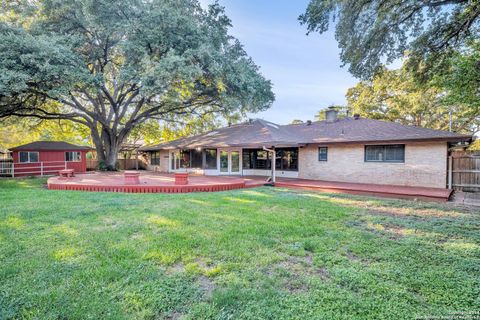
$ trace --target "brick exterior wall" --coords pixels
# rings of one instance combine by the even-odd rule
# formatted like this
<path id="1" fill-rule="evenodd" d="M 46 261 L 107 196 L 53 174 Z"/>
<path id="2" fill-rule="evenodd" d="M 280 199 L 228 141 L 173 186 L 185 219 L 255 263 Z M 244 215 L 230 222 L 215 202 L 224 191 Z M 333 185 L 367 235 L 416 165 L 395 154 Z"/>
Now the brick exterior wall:
<path id="1" fill-rule="evenodd" d="M 365 183 L 429 187 L 446 188 L 447 172 L 447 142 L 431 142 L 427 143 L 406 143 L 405 148 L 405 163 L 376 163 L 364 161 L 364 145 L 328 145 L 328 162 L 318 161 L 318 145 L 310 145 L 299 150 L 299 178 L 332 181 Z"/>

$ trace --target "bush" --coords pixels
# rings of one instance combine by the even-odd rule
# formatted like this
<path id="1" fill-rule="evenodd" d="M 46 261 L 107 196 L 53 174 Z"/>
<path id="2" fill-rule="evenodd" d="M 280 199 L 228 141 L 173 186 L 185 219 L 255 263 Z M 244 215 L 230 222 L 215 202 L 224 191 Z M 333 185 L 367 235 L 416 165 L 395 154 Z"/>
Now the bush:
<path id="1" fill-rule="evenodd" d="M 99 161 L 98 166 L 98 170 L 101 171 L 118 171 L 119 169 L 119 163 L 118 160 L 115 164 L 115 166 L 108 164 L 104 161 Z"/>

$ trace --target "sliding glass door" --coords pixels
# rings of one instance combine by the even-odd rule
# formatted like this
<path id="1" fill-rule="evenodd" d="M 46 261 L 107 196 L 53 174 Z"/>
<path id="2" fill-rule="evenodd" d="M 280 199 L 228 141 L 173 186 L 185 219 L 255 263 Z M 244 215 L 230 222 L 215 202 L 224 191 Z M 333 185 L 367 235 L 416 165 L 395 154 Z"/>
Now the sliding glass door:
<path id="1" fill-rule="evenodd" d="M 220 173 L 227 174 L 229 173 L 229 156 L 228 151 L 222 150 L 220 152 Z"/>
<path id="2" fill-rule="evenodd" d="M 231 174 L 240 174 L 240 151 L 236 150 L 230 152 L 231 164 L 230 171 L 231 169 Z"/>

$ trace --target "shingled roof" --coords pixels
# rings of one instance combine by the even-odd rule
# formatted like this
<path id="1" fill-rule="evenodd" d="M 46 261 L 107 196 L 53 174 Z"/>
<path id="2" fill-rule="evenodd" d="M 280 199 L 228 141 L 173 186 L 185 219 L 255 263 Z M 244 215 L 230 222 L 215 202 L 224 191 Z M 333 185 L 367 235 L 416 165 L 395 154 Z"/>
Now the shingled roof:
<path id="1" fill-rule="evenodd" d="M 211 131 L 207 133 L 190 137 L 183 138 L 169 142 L 141 148 L 144 151 L 151 151 L 163 149 L 192 149 L 202 147 L 202 148 L 243 147 L 258 147 L 266 144 L 278 146 L 290 146 L 297 145 L 298 141 L 292 136 L 288 128 L 261 119 L 258 119 L 244 123 L 233 125 Z"/>
<path id="2" fill-rule="evenodd" d="M 82 146 L 76 145 L 61 141 L 38 141 L 19 146 L 9 149 L 12 151 L 20 151 L 24 150 L 35 151 L 46 150 L 51 151 L 60 150 L 58 151 L 67 150 L 89 150 L 93 148 L 86 146 Z"/>
<path id="3" fill-rule="evenodd" d="M 204 134 L 183 138 L 165 143 L 141 148 L 144 151 L 152 151 L 164 149 L 182 149 L 236 147 L 260 147 L 264 146 L 271 147 L 301 146 L 309 144 L 364 143 L 411 141 L 448 141 L 452 142 L 470 140 L 471 136 L 449 132 L 399 124 L 398 123 L 359 118 L 344 118 L 332 122 L 322 121 L 290 125 L 279 125 L 263 120 L 258 119 L 244 123 L 218 129 Z"/>
<path id="4" fill-rule="evenodd" d="M 314 122 L 310 125 L 287 125 L 290 131 L 296 135 L 299 140 L 305 143 L 319 143 L 323 144 L 338 143 L 365 142 L 393 142 L 398 141 L 431 140 L 458 141 L 472 139 L 471 135 L 464 135 L 446 131 L 429 129 L 415 126 L 403 125 L 398 123 L 362 118 L 346 118 L 332 122 L 322 121 Z"/>

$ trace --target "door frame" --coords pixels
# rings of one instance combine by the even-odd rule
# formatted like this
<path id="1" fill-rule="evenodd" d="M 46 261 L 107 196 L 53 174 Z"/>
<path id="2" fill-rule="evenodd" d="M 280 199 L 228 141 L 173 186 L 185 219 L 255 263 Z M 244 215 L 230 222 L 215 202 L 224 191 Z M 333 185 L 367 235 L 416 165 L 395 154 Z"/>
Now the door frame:
<path id="1" fill-rule="evenodd" d="M 218 159 L 218 174 L 221 175 L 242 175 L 242 148 L 219 148 L 217 149 Z M 232 172 L 232 152 L 238 152 L 239 156 L 238 172 Z M 227 152 L 227 170 L 226 172 L 222 172 L 221 167 L 221 155 L 222 151 Z"/>

